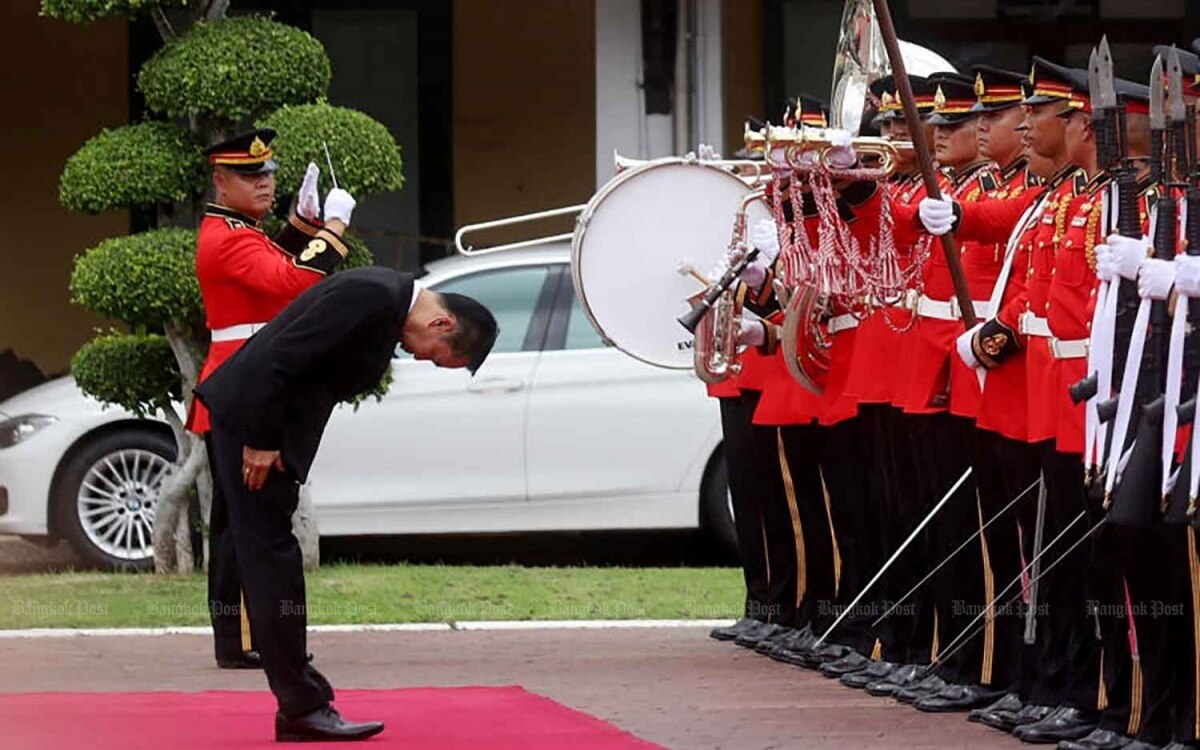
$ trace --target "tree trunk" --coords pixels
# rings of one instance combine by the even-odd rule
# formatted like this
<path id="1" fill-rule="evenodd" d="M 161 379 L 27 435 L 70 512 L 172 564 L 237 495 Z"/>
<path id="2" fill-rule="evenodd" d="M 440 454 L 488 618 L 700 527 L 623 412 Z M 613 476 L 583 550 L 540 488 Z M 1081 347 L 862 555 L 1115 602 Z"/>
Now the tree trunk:
<path id="1" fill-rule="evenodd" d="M 298 506 L 292 517 L 292 531 L 298 542 L 301 549 L 304 569 L 308 571 L 316 570 L 319 566 L 319 532 L 311 498 L 310 483 L 305 483 L 300 487 Z"/>
<path id="2" fill-rule="evenodd" d="M 206 506 L 211 506 L 211 479 L 197 483 L 198 473 L 208 471 L 206 448 L 197 436 L 185 430 L 180 416 L 172 408 L 164 410 L 164 416 L 173 429 L 177 447 L 176 469 L 163 485 L 155 512 L 154 537 L 155 571 L 160 573 L 177 572 L 185 573 L 194 570 L 194 556 L 191 547 L 188 508 L 193 486 L 199 485 L 202 515 Z M 164 330 L 180 369 L 185 409 L 190 406 L 202 356 L 189 328 L 169 323 Z"/>

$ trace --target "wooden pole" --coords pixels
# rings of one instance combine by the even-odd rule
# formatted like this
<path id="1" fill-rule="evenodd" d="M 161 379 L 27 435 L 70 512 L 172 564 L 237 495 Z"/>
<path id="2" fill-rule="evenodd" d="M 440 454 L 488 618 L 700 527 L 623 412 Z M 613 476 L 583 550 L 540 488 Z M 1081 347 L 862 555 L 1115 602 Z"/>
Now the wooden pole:
<path id="1" fill-rule="evenodd" d="M 872 0 L 897 88 L 927 194 L 930 198 L 939 199 L 941 194 L 933 167 L 933 162 L 902 57 L 887 0 Z M 941 236 L 942 246 L 955 290 L 965 328 L 970 329 L 977 323 L 973 304 L 965 278 L 956 238 L 949 232 Z"/>

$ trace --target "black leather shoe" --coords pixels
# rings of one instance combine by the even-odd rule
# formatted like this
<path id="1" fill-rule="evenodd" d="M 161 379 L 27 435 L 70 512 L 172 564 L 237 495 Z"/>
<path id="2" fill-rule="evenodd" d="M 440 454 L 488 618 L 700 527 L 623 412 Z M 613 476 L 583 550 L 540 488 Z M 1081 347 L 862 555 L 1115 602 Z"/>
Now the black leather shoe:
<path id="1" fill-rule="evenodd" d="M 717 627 L 711 630 L 709 636 L 720 641 L 730 641 L 734 640 L 743 632 L 750 627 L 760 622 L 752 618 L 742 618 L 733 624 L 728 626 Z"/>
<path id="2" fill-rule="evenodd" d="M 925 678 L 925 667 L 920 665 L 906 664 L 897 666 L 887 677 L 867 684 L 866 689 L 867 694 L 878 697 L 894 695 L 897 691 L 914 685 Z"/>
<path id="3" fill-rule="evenodd" d="M 758 623 L 758 625 L 746 629 L 734 639 L 734 643 L 739 646 L 747 648 L 754 648 L 759 642 L 772 636 L 780 630 L 780 626 L 773 623 Z"/>
<path id="4" fill-rule="evenodd" d="M 776 655 L 782 652 L 801 652 L 810 651 L 818 636 L 806 625 L 803 629 L 792 631 L 791 637 L 781 641 L 774 641 L 765 653 L 772 658 L 777 658 Z"/>
<path id="5" fill-rule="evenodd" d="M 949 685 L 944 680 L 935 674 L 930 674 L 916 684 L 895 691 L 894 696 L 900 703 L 912 703 L 921 698 L 936 694 Z"/>
<path id="6" fill-rule="evenodd" d="M 1125 747 L 1134 750 L 1196 750 L 1200 747 L 1200 743 L 1190 743 L 1172 742 L 1160 748 L 1135 740 Z"/>
<path id="7" fill-rule="evenodd" d="M 863 670 L 842 675 L 839 680 L 842 684 L 855 689 L 864 689 L 870 684 L 884 679 L 898 667 L 893 663 L 881 660 L 873 662 Z"/>
<path id="8" fill-rule="evenodd" d="M 913 706 L 920 710 L 927 712 L 948 712 L 965 711 L 993 703 L 1004 694 L 994 688 L 977 685 L 963 685 L 953 684 L 948 686 L 934 695 L 918 699 L 913 702 Z"/>
<path id="9" fill-rule="evenodd" d="M 821 665 L 840 659 L 852 651 L 849 647 L 839 644 L 825 643 L 820 646 L 803 651 L 796 651 L 788 653 L 791 659 L 783 659 L 788 663 L 810 669 L 819 669 Z"/>
<path id="10" fill-rule="evenodd" d="M 236 657 L 232 658 L 217 658 L 217 666 L 222 669 L 261 669 L 263 666 L 260 654 L 256 651 L 246 651 Z"/>
<path id="11" fill-rule="evenodd" d="M 819 668 L 821 674 L 830 678 L 839 678 L 844 675 L 862 671 L 872 664 L 872 660 L 856 651 L 851 651 L 839 659 L 822 664 Z"/>
<path id="12" fill-rule="evenodd" d="M 380 733 L 384 727 L 383 722 L 370 722 L 354 723 L 345 721 L 332 706 L 325 706 L 299 718 L 289 719 L 281 713 L 276 713 L 275 724 L 276 741 L 282 742 L 297 741 L 345 741 L 362 740 Z"/>
<path id="13" fill-rule="evenodd" d="M 796 638 L 798 631 L 793 628 L 785 626 L 780 626 L 779 629 L 769 636 L 760 640 L 754 647 L 755 653 L 765 654 L 778 645 L 785 643 L 790 642 Z"/>
<path id="14" fill-rule="evenodd" d="M 1078 740 L 1065 740 L 1058 743 L 1058 750 L 1118 750 L 1127 746 L 1132 742 L 1132 738 L 1122 733 L 1097 728 L 1086 736 Z"/>
<path id="15" fill-rule="evenodd" d="M 1096 725 L 1097 718 L 1094 712 L 1086 712 L 1079 709 L 1061 706 L 1040 721 L 1016 727 L 1013 731 L 1014 736 L 1026 743 L 1037 744 L 1056 744 L 1061 741 L 1079 739 L 1089 735 Z"/>
<path id="16" fill-rule="evenodd" d="M 998 700 L 989 705 L 969 711 L 967 718 L 969 722 L 981 722 L 981 717 L 984 713 L 997 711 L 1014 714 L 1022 709 L 1024 705 L 1016 692 L 1009 692 Z"/>

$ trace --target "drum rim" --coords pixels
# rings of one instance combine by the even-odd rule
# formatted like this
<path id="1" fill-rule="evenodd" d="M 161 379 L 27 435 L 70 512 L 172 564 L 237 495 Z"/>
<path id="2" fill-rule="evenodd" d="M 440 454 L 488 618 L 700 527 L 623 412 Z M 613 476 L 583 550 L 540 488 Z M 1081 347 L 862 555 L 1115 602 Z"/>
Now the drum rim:
<path id="1" fill-rule="evenodd" d="M 624 171 L 605 183 L 592 197 L 577 217 L 571 245 L 570 265 L 575 294 L 586 317 L 595 330 L 605 342 L 635 360 L 664 369 L 681 371 L 694 369 L 694 364 L 669 365 L 650 360 L 629 350 L 610 338 L 605 330 L 598 323 L 588 302 L 580 274 L 580 248 L 589 223 L 596 210 L 611 193 L 633 177 L 662 167 L 679 165 L 701 167 L 726 176 L 750 193 L 754 190 L 735 174 L 719 166 L 683 157 L 663 157 Z M 735 217 L 731 213 L 730 222 Z"/>

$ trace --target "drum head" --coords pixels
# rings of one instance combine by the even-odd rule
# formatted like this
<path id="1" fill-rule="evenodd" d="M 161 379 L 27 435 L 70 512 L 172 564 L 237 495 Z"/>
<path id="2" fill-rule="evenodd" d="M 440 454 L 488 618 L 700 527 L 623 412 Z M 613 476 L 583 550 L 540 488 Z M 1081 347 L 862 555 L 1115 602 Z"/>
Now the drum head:
<path id="1" fill-rule="evenodd" d="M 677 269 L 683 262 L 705 275 L 727 254 L 737 209 L 752 189 L 737 176 L 718 167 L 671 158 L 649 163 L 616 176 L 595 195 L 579 217 L 572 246 L 572 270 L 576 293 L 587 315 L 602 337 L 629 355 L 653 365 L 674 369 L 693 369 L 693 337 L 676 319 L 690 309 L 687 299 L 704 288 L 696 278 Z M 747 210 L 747 229 L 771 213 L 759 200 Z"/>

